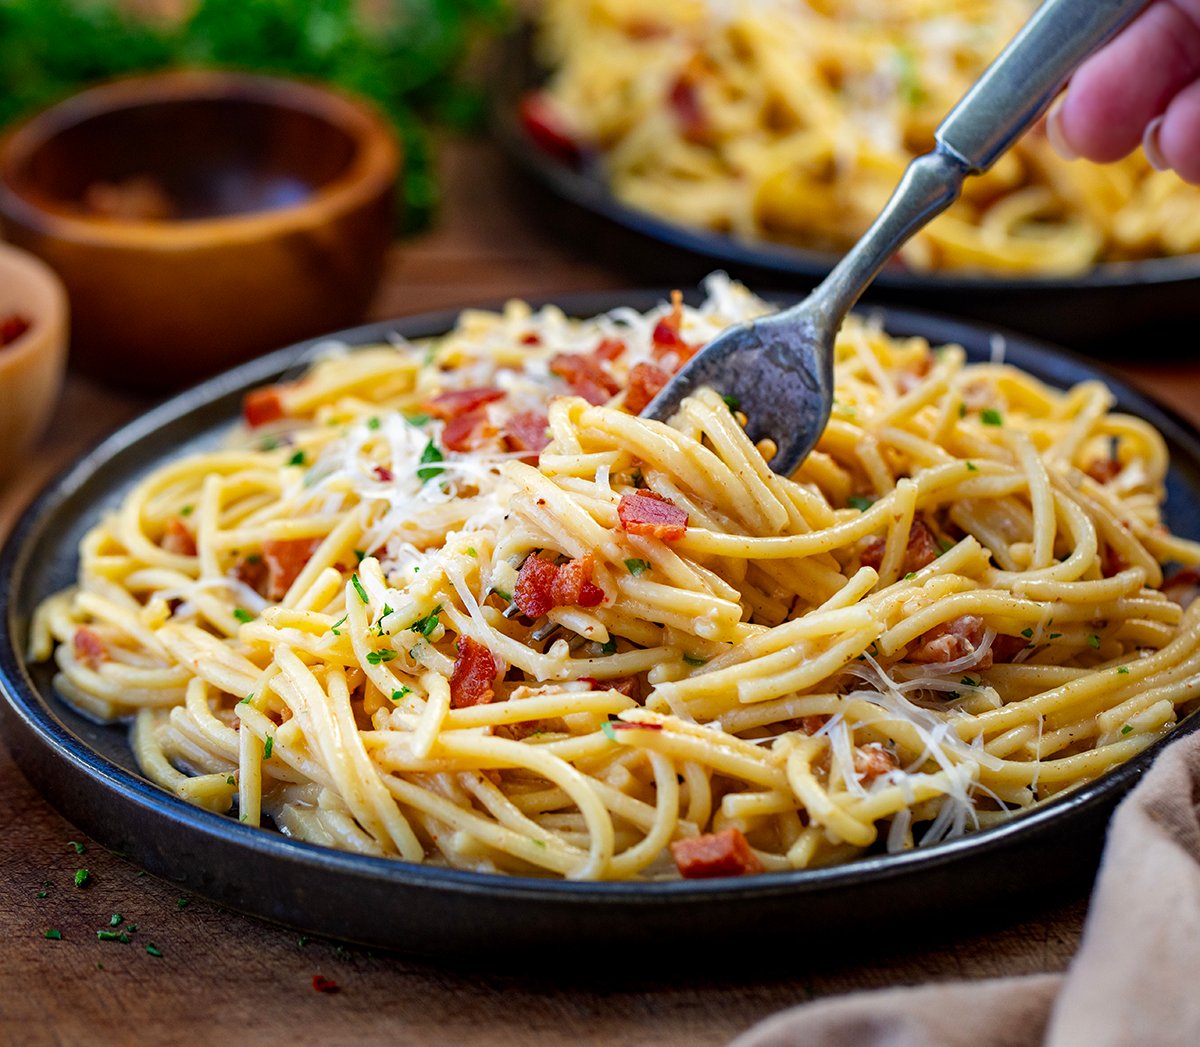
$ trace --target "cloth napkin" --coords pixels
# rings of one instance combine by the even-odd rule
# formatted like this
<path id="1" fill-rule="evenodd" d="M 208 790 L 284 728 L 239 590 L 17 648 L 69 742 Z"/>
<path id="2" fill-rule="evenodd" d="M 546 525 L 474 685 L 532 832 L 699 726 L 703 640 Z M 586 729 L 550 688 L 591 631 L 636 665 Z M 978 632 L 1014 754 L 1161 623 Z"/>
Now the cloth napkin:
<path id="1" fill-rule="evenodd" d="M 1200 1043 L 1200 735 L 1199 731 L 1166 748 L 1146 776 L 1119 807 L 1112 821 L 1079 950 L 1065 973 L 953 983 L 860 993 L 799 1006 L 768 1018 L 739 1037 L 730 1047 L 1108 1047 L 1197 1047 Z"/>

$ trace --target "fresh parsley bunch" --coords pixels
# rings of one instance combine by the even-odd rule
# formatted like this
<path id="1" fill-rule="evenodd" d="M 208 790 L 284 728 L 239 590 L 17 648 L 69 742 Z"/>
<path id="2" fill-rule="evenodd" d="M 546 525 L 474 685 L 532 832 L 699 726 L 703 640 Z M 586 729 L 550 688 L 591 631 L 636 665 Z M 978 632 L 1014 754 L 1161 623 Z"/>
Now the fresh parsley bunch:
<path id="1" fill-rule="evenodd" d="M 460 77 L 463 58 L 481 35 L 504 25 L 508 0 L 194 0 L 180 18 L 150 18 L 132 13 L 133 4 L 119 0 L 0 0 L 0 125 L 58 99 L 94 81 L 176 65 L 225 68 L 298 76 L 330 82 L 374 100 L 391 118 L 404 144 L 406 158 L 402 189 L 408 230 L 425 225 L 436 199 L 428 131 L 436 123 L 461 128 L 474 126 L 483 108 L 479 92 Z"/>

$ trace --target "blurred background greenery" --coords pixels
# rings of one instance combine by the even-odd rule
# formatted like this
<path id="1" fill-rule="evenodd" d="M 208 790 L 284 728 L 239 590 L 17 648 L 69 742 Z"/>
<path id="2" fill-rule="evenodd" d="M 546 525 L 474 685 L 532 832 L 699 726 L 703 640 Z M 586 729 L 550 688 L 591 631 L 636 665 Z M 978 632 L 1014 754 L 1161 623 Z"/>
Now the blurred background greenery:
<path id="1" fill-rule="evenodd" d="M 373 100 L 390 117 L 405 147 L 405 162 L 401 188 L 404 232 L 425 227 L 438 200 L 432 158 L 432 135 L 439 126 L 467 130 L 483 117 L 483 96 L 468 67 L 482 40 L 507 24 L 509 0 L 0 0 L 0 127 L 98 80 L 172 66 L 214 67 L 299 76 L 332 83 Z"/>

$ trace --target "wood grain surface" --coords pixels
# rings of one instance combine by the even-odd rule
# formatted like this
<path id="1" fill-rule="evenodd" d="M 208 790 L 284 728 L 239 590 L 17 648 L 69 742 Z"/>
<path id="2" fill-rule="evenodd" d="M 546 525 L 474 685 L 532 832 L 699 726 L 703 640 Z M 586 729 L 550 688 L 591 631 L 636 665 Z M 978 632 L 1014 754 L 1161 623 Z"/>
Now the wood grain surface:
<path id="1" fill-rule="evenodd" d="M 372 1043 L 548 1047 L 563 1044 L 717 1045 L 774 1011 L 816 997 L 873 987 L 1062 970 L 1078 943 L 1086 902 L 1073 898 L 985 932 L 896 942 L 883 927 L 852 958 L 825 962 L 815 944 L 798 940 L 794 956 L 779 956 L 767 974 L 741 975 L 739 957 L 715 950 L 709 977 L 681 977 L 632 956 L 629 969 L 610 979 L 574 977 L 570 942 L 562 943 L 563 974 L 552 979 L 512 972 L 501 955 L 478 958 L 484 973 L 431 968 L 394 956 L 320 940 L 301 943 L 297 935 L 187 897 L 89 841 L 47 806 L 0 752 L 0 1044 L 329 1044 Z M 511 207 L 514 179 L 487 144 L 455 142 L 443 151 L 446 204 L 434 231 L 396 246 L 371 314 L 378 318 L 504 298 L 626 286 L 622 273 L 587 261 L 587 244 L 571 245 L 527 225 L 527 213 Z M 47 439 L 0 495 L 0 535 L 42 483 L 117 425 L 148 404 L 71 376 Z M 1200 423 L 1200 366 L 1143 362 L 1125 375 Z M 129 943 L 97 940 L 97 930 L 108 930 L 114 914 L 138 926 Z M 313 991 L 317 973 L 338 983 L 336 994 Z M 78 869 L 90 871 L 83 888 L 72 882 Z M 43 937 L 52 928 L 62 932 L 60 941 Z"/>

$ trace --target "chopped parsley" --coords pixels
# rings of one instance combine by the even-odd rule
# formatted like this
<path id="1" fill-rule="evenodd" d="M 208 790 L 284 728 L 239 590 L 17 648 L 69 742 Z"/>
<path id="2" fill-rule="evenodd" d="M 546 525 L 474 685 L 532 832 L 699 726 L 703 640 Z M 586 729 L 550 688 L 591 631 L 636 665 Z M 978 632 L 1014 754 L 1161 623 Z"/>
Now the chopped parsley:
<path id="1" fill-rule="evenodd" d="M 615 743 L 617 740 L 615 730 L 612 723 L 610 721 L 606 721 L 601 726 L 602 733 L 611 741 Z"/>
<path id="2" fill-rule="evenodd" d="M 251 693 L 245 696 L 238 704 L 249 704 L 253 699 L 255 694 Z"/>
<path id="3" fill-rule="evenodd" d="M 100 930 L 95 933 L 99 941 L 115 941 L 124 944 L 129 944 L 132 939 L 128 933 L 109 930 Z"/>
<path id="4" fill-rule="evenodd" d="M 683 655 L 683 661 L 687 664 L 693 666 L 701 666 L 707 663 L 708 659 L 686 654 Z"/>
<path id="5" fill-rule="evenodd" d="M 606 643 L 600 645 L 600 653 L 604 655 L 612 655 L 616 653 L 617 649 L 617 641 L 615 637 L 611 637 Z"/>
<path id="6" fill-rule="evenodd" d="M 865 496 L 855 495 L 847 499 L 847 507 L 858 509 L 860 512 L 864 512 L 874 504 L 874 499 Z"/>
<path id="7" fill-rule="evenodd" d="M 728 407 L 732 414 L 740 410 L 740 401 L 736 397 L 729 395 L 723 395 L 722 398 Z"/>
<path id="8" fill-rule="evenodd" d="M 90 872 L 86 869 L 78 869 L 74 875 L 74 883 L 77 888 L 83 888 L 90 878 Z"/>
<path id="9" fill-rule="evenodd" d="M 148 943 L 145 948 L 145 951 L 150 955 L 154 957 L 162 957 L 163 954 L 159 948 L 153 943 Z"/>
<path id="10" fill-rule="evenodd" d="M 1049 634 L 1049 639 L 1052 640 L 1059 638 L 1064 634 L 1061 633 L 1053 632 Z"/>
<path id="11" fill-rule="evenodd" d="M 632 559 L 625 559 L 624 563 L 631 575 L 638 576 L 650 569 L 651 565 L 646 561 L 642 559 L 630 558 Z"/>
<path id="12" fill-rule="evenodd" d="M 1120 666 L 1117 670 L 1119 674 L 1128 674 L 1129 670 L 1127 666 Z"/>
<path id="13" fill-rule="evenodd" d="M 507 602 L 512 600 L 512 596 L 510 592 L 494 587 L 490 591 L 501 599 Z"/>
<path id="14" fill-rule="evenodd" d="M 1122 727 L 1120 734 L 1126 735 L 1131 732 L 1135 729 L 1131 725 L 1127 724 Z"/>
<path id="15" fill-rule="evenodd" d="M 1094 649 L 1099 649 L 1101 643 L 1100 638 L 1097 634 L 1090 634 L 1087 639 L 1087 642 L 1090 647 Z"/>
<path id="16" fill-rule="evenodd" d="M 980 415 L 981 422 L 985 425 L 996 427 L 1003 427 L 1003 419 L 1000 412 L 992 408 L 985 408 Z"/>
<path id="17" fill-rule="evenodd" d="M 340 626 L 346 622 L 348 615 L 343 615 L 341 619 L 340 619 L 331 626 L 331 632 L 336 636 L 341 636 Z"/>
<path id="18" fill-rule="evenodd" d="M 468 556 L 474 557 L 478 556 L 477 550 L 473 547 L 467 547 L 465 551 Z"/>
<path id="19" fill-rule="evenodd" d="M 304 466 L 307 460 L 304 450 L 298 450 L 288 459 L 287 464 L 289 466 Z"/>
<path id="20" fill-rule="evenodd" d="M 973 471 L 971 472 L 978 471 L 977 466 L 971 461 L 967 461 L 966 464 L 968 471 Z"/>
<path id="21" fill-rule="evenodd" d="M 73 849 L 76 854 L 82 854 L 86 852 L 86 848 L 84 844 L 78 841 L 72 840 L 67 843 Z"/>
<path id="22" fill-rule="evenodd" d="M 411 693 L 411 688 L 403 684 L 399 689 L 392 692 L 391 699 L 392 701 L 397 702 L 401 701 L 404 697 Z"/>
<path id="23" fill-rule="evenodd" d="M 194 506 L 190 504 L 182 506 L 179 512 L 181 517 L 188 517 L 194 512 Z"/>
<path id="24" fill-rule="evenodd" d="M 394 649 L 386 648 L 385 649 L 373 650 L 367 653 L 366 658 L 369 664 L 376 665 L 390 661 L 397 657 L 397 653 Z"/>
<path id="25" fill-rule="evenodd" d="M 186 908 L 190 904 L 190 899 L 186 897 L 179 897 L 177 900 L 177 908 L 180 909 Z"/>
<path id="26" fill-rule="evenodd" d="M 441 621 L 439 617 L 443 607 L 439 604 L 425 617 L 414 622 L 408 627 L 410 631 L 417 632 L 428 640 Z"/>
<path id="27" fill-rule="evenodd" d="M 48 891 L 44 890 L 37 892 L 36 897 L 40 899 L 44 899 L 44 898 L 48 897 Z"/>
<path id="28" fill-rule="evenodd" d="M 1033 634 L 1033 630 L 1030 626 L 1020 631 L 1020 635 L 1026 638 L 1031 638 Z"/>
<path id="29" fill-rule="evenodd" d="M 236 620 L 242 623 L 248 623 L 253 621 L 255 617 L 252 613 L 245 609 L 239 607 L 234 609 L 233 614 Z"/>
<path id="30" fill-rule="evenodd" d="M 259 446 L 262 451 L 269 451 L 277 449 L 279 446 L 279 441 L 273 437 L 266 437 L 260 442 Z"/>
<path id="31" fill-rule="evenodd" d="M 51 940 L 62 940 L 62 932 L 54 927 L 45 931 L 43 938 Z"/>
<path id="32" fill-rule="evenodd" d="M 236 786 L 237 784 L 236 778 L 231 774 L 226 777 L 226 784 L 232 786 Z"/>
<path id="33" fill-rule="evenodd" d="M 264 743 L 263 759 L 270 759 L 273 751 L 273 736 L 267 736 Z"/>
<path id="34" fill-rule="evenodd" d="M 367 593 L 357 575 L 352 575 L 352 583 L 362 603 L 366 604 L 369 602 Z"/>
<path id="35" fill-rule="evenodd" d="M 980 686 L 980 682 L 968 676 L 964 676 L 959 682 L 963 686 L 975 688 Z"/>
<path id="36" fill-rule="evenodd" d="M 407 416 L 406 421 L 415 427 L 421 427 L 427 424 L 430 419 L 430 415 L 423 413 L 419 413 Z"/>
<path id="37" fill-rule="evenodd" d="M 965 402 L 960 402 L 958 408 L 958 414 L 960 418 L 966 417 L 967 412 L 967 407 Z"/>
<path id="38" fill-rule="evenodd" d="M 914 570 L 904 575 L 904 580 L 911 580 L 916 578 L 917 574 Z"/>
<path id="39" fill-rule="evenodd" d="M 394 612 L 390 605 L 385 604 L 375 625 L 376 635 L 382 637 L 384 633 L 383 621 Z"/>
<path id="40" fill-rule="evenodd" d="M 444 468 L 427 463 L 436 463 L 444 461 L 444 456 L 434 442 L 430 440 L 421 454 L 420 461 L 423 465 L 417 471 L 417 477 L 423 482 L 444 472 Z"/>
<path id="41" fill-rule="evenodd" d="M 376 431 L 380 428 L 381 424 L 379 417 L 373 416 L 366 421 L 367 430 Z"/>
<path id="42" fill-rule="evenodd" d="M 355 549 L 354 554 L 358 563 L 360 563 L 366 558 L 367 554 L 365 550 Z"/>
<path id="43" fill-rule="evenodd" d="M 531 842 L 535 845 L 544 849 L 545 849 L 547 845 L 544 841 L 537 839 L 531 837 Z"/>
<path id="44" fill-rule="evenodd" d="M 946 539 L 942 539 L 938 541 L 939 551 L 938 556 L 943 555 L 954 547 L 954 543 Z"/>
<path id="45" fill-rule="evenodd" d="M 123 914 L 117 913 L 113 913 L 110 918 L 110 927 L 118 927 L 124 920 Z"/>

